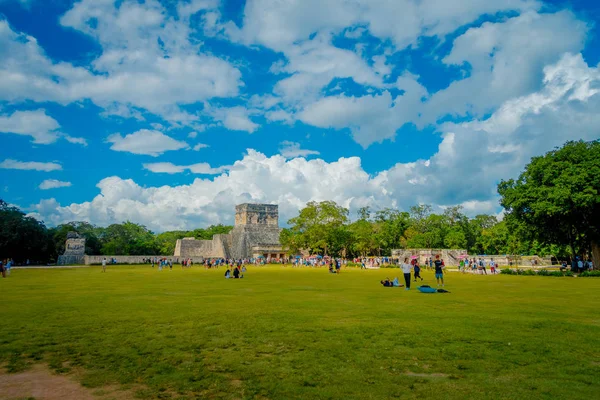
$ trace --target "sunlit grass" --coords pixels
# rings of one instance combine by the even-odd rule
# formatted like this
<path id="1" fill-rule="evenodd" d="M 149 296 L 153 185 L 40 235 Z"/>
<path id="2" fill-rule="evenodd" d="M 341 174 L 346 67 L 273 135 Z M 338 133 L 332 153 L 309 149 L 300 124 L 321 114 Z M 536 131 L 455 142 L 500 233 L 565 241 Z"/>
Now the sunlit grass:
<path id="1" fill-rule="evenodd" d="M 447 275 L 447 294 L 422 294 L 417 291 L 381 287 L 379 280 L 400 275 L 399 269 L 345 270 L 339 275 L 329 274 L 326 268 L 250 267 L 243 280 L 224 280 L 224 268 L 209 271 L 195 267 L 190 270 L 157 271 L 149 266 L 130 267 L 120 266 L 101 274 L 100 267 L 56 270 L 14 270 L 8 279 L 0 280 L 0 360 L 10 372 L 26 368 L 28 364 L 45 362 L 61 373 L 75 367 L 85 370 L 81 383 L 95 388 L 114 383 L 145 385 L 139 397 L 182 398 L 356 399 L 409 398 L 595 399 L 600 389 L 600 315 L 598 311 L 600 279 L 469 275 L 452 272 Z M 425 283 L 434 285 L 432 272 L 424 271 Z"/>

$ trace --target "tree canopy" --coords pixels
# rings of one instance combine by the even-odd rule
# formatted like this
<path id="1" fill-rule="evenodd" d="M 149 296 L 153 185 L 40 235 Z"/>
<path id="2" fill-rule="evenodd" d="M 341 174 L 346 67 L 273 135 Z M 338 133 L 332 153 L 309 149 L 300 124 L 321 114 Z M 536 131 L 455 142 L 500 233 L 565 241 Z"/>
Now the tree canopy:
<path id="1" fill-rule="evenodd" d="M 595 265 L 600 261 L 599 245 L 600 239 L 600 141 L 585 142 L 580 140 L 566 143 L 563 147 L 539 157 L 534 157 L 518 178 L 500 182 L 498 186 L 502 206 L 506 209 L 508 222 L 515 226 L 521 225 L 531 238 L 548 245 L 565 245 L 569 247 L 572 255 L 580 254 L 593 250 Z"/>

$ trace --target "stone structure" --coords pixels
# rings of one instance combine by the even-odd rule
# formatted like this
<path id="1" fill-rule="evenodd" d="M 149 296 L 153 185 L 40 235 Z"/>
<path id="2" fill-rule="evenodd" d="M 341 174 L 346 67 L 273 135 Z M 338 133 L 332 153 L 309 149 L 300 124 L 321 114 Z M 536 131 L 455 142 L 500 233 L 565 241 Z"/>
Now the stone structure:
<path id="1" fill-rule="evenodd" d="M 445 265 L 450 266 L 458 266 L 460 259 L 468 256 L 467 250 L 459 249 L 399 249 L 395 250 L 392 250 L 392 258 L 396 258 L 402 261 L 406 258 L 412 259 L 413 256 L 416 256 L 419 264 L 423 265 L 429 258 L 435 259 L 438 254 L 444 261 Z"/>
<path id="2" fill-rule="evenodd" d="M 458 249 L 399 249 L 397 250 L 392 250 L 392 258 L 402 260 L 407 257 L 411 260 L 415 255 L 420 264 L 424 264 L 430 257 L 435 260 L 436 255 L 440 255 L 441 258 L 447 266 L 458 266 L 461 259 L 482 259 L 487 265 L 492 258 L 498 266 L 509 266 L 512 261 L 512 265 L 519 265 L 530 266 L 533 259 L 536 266 L 548 266 L 552 265 L 552 257 L 526 256 L 492 255 L 469 255 L 466 250 Z"/>
<path id="3" fill-rule="evenodd" d="M 63 255 L 59 256 L 56 264 L 60 265 L 84 264 L 85 248 L 85 241 L 86 239 L 75 232 L 68 232 L 65 244 L 65 251 Z"/>
<path id="4" fill-rule="evenodd" d="M 263 257 L 268 258 L 283 258 L 285 254 L 279 241 L 279 237 L 281 230 L 278 225 L 278 206 L 267 204 L 241 204 L 236 206 L 235 225 L 230 234 L 221 234 L 213 236 L 212 240 L 197 240 L 193 238 L 186 238 L 178 240 L 175 248 L 174 257 L 185 258 L 192 257 L 236 259 Z"/>

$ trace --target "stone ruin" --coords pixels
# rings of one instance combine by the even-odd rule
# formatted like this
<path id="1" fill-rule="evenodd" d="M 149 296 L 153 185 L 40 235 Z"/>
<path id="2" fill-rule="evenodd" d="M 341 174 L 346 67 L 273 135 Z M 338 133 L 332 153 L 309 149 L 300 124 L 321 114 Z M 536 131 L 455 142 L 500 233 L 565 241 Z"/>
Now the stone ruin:
<path id="1" fill-rule="evenodd" d="M 86 239 L 82 236 L 75 232 L 68 232 L 65 244 L 65 249 L 64 254 L 59 256 L 57 262 L 58 265 L 63 265 L 84 264 L 85 260 L 85 243 Z"/>
<path id="2" fill-rule="evenodd" d="M 285 254 L 279 241 L 280 229 L 278 223 L 278 206 L 269 204 L 246 204 L 236 205 L 235 226 L 229 234 L 214 235 L 212 240 L 198 240 L 194 238 L 186 238 L 177 240 L 174 257 L 185 258 L 214 258 L 237 259 L 262 257 L 269 258 L 283 258 Z"/>
<path id="3" fill-rule="evenodd" d="M 438 254 L 442 260 L 443 259 L 445 264 L 449 266 L 458 266 L 461 258 L 466 258 L 468 254 L 467 250 L 459 249 L 397 249 L 392 251 L 392 258 L 396 258 L 402 261 L 406 258 L 412 259 L 412 257 L 416 257 L 420 265 L 424 265 L 425 261 L 431 258 L 435 259 Z"/>

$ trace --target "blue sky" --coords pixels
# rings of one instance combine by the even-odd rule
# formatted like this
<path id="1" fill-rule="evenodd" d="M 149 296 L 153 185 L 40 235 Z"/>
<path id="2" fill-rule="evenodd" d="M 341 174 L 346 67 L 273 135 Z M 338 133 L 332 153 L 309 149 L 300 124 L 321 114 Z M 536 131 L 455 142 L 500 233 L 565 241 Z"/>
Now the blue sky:
<path id="1" fill-rule="evenodd" d="M 432 204 L 436 209 L 460 204 L 469 215 L 501 212 L 495 188 L 499 180 L 516 177 L 532 156 L 539 155 L 569 140 L 600 138 L 600 42 L 597 26 L 600 16 L 600 5 L 595 1 L 483 0 L 284 0 L 139 0 L 0 0 L 0 183 L 0 197 L 52 225 L 82 219 L 102 226 L 131 219 L 157 231 L 193 228 L 219 222 L 232 223 L 234 205 L 241 202 L 279 203 L 282 224 L 308 201 L 334 200 L 354 211 L 362 206 L 407 208 L 418 203 Z"/>

